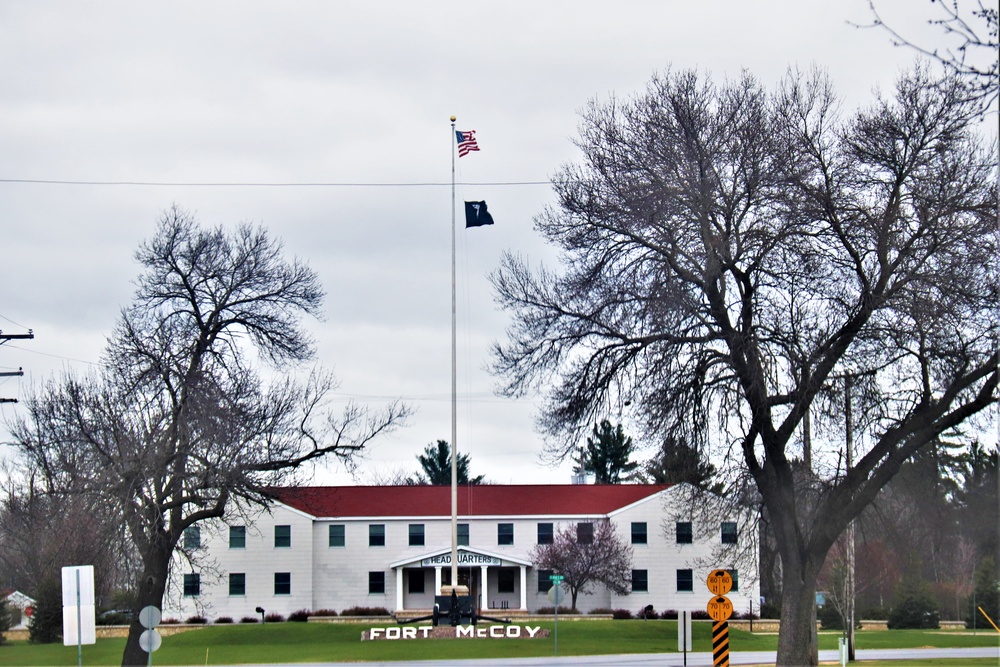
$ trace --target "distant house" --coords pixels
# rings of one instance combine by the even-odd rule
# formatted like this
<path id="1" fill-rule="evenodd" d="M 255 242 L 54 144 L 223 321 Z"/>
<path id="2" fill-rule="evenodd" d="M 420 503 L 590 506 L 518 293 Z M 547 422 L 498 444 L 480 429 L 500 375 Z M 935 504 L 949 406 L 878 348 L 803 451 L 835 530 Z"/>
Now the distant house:
<path id="1" fill-rule="evenodd" d="M 10 589 L 0 589 L 0 597 L 6 599 L 8 608 L 11 613 L 11 629 L 27 629 L 29 624 L 32 610 L 35 604 L 34 600 L 28 596 L 18 591 Z"/>
<path id="2" fill-rule="evenodd" d="M 353 486 L 349 487 L 295 487 L 274 490 L 275 505 L 246 519 L 202 523 L 188 530 L 181 546 L 192 558 L 177 558 L 172 571 L 172 594 L 164 604 L 164 616 L 253 617 L 257 607 L 286 616 L 293 611 L 382 606 L 390 611 L 429 610 L 441 585 L 450 579 L 451 545 L 451 500 L 448 486 Z M 532 549 L 569 524 L 586 533 L 587 525 L 607 518 L 633 549 L 632 592 L 622 596 L 600 587 L 578 599 L 579 610 L 627 608 L 635 612 L 651 604 L 656 611 L 704 609 L 711 596 L 704 582 L 710 570 L 730 568 L 737 585 L 729 596 L 737 613 L 747 611 L 758 597 L 756 560 L 750 572 L 739 573 L 732 562 L 718 562 L 718 554 L 744 547 L 752 532 L 740 536 L 736 518 L 706 523 L 685 516 L 682 486 L 622 485 L 460 485 L 458 492 L 459 583 L 467 585 L 479 608 L 530 612 L 553 605 L 548 598 L 550 572 L 536 567 L 531 558 Z"/>

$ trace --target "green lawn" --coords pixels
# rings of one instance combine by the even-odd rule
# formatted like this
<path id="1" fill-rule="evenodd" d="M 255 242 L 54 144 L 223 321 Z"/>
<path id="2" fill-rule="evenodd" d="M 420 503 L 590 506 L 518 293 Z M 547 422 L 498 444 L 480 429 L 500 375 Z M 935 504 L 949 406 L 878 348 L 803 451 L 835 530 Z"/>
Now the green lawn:
<path id="1" fill-rule="evenodd" d="M 529 657 L 553 655 L 553 638 L 530 640 L 474 640 L 468 639 L 360 642 L 361 631 L 373 626 L 357 624 L 280 623 L 266 625 L 246 624 L 210 626 L 164 638 L 162 648 L 153 655 L 153 665 L 193 665 L 347 661 L 379 661 L 431 659 Z M 629 621 L 588 620 L 559 622 L 558 645 L 560 655 L 676 652 L 676 623 L 669 621 Z M 998 635 L 984 632 L 974 635 L 952 632 L 903 631 L 858 632 L 857 645 L 858 649 L 873 648 L 951 647 L 998 646 Z M 0 665 L 76 665 L 77 648 L 58 645 L 31 645 L 24 642 L 13 642 L 0 648 Z M 119 665 L 125 639 L 107 639 L 83 648 L 84 665 Z M 775 650 L 776 635 L 754 635 L 734 629 L 730 631 L 731 651 Z M 697 622 L 694 627 L 693 651 L 700 652 L 710 651 L 710 624 Z M 820 649 L 836 649 L 839 633 L 820 633 Z M 522 625 L 538 625 L 552 631 L 552 622 L 530 622 Z M 984 661 L 982 665 L 996 665 L 995 661 Z M 893 667 L 902 667 L 903 663 L 893 662 Z"/>

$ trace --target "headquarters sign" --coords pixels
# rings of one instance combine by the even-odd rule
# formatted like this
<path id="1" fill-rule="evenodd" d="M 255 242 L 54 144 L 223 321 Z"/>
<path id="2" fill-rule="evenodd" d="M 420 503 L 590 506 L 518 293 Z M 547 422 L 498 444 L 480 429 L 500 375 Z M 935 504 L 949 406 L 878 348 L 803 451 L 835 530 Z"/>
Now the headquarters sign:
<path id="1" fill-rule="evenodd" d="M 503 561 L 499 558 L 493 556 L 461 550 L 458 550 L 458 565 L 467 566 L 499 566 L 503 565 Z M 451 566 L 451 552 L 421 559 L 421 567 Z"/>

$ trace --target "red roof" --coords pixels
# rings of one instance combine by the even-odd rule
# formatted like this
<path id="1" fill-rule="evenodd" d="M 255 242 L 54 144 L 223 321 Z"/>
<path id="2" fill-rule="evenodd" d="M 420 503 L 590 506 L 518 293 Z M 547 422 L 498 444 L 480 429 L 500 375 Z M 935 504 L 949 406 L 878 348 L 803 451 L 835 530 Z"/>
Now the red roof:
<path id="1" fill-rule="evenodd" d="M 458 514 L 463 516 L 576 515 L 605 515 L 664 490 L 670 485 L 463 485 L 458 488 Z M 275 489 L 272 494 L 277 501 L 316 517 L 451 516 L 450 486 L 374 486 L 294 487 Z"/>

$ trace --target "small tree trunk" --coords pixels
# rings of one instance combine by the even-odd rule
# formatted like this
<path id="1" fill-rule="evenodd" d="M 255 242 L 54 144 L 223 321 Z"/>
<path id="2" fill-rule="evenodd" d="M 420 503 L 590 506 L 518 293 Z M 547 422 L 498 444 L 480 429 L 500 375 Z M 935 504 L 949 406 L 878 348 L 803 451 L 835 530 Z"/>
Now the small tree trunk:
<path id="1" fill-rule="evenodd" d="M 136 613 L 149 605 L 162 609 L 162 602 L 164 597 L 172 549 L 165 551 L 161 549 L 146 559 L 144 569 L 137 587 L 138 591 Z M 122 667 L 143 667 L 148 664 L 148 655 L 139 644 L 140 635 L 147 629 L 141 626 L 137 613 L 130 626 L 129 632 L 122 659 Z"/>
<path id="2" fill-rule="evenodd" d="M 791 667 L 816 666 L 818 662 L 818 644 L 816 624 L 816 594 L 815 577 L 808 574 L 803 574 L 801 565 L 785 564 L 783 580 L 781 615 L 781 629 L 778 646 L 776 663 L 778 667 Z"/>

